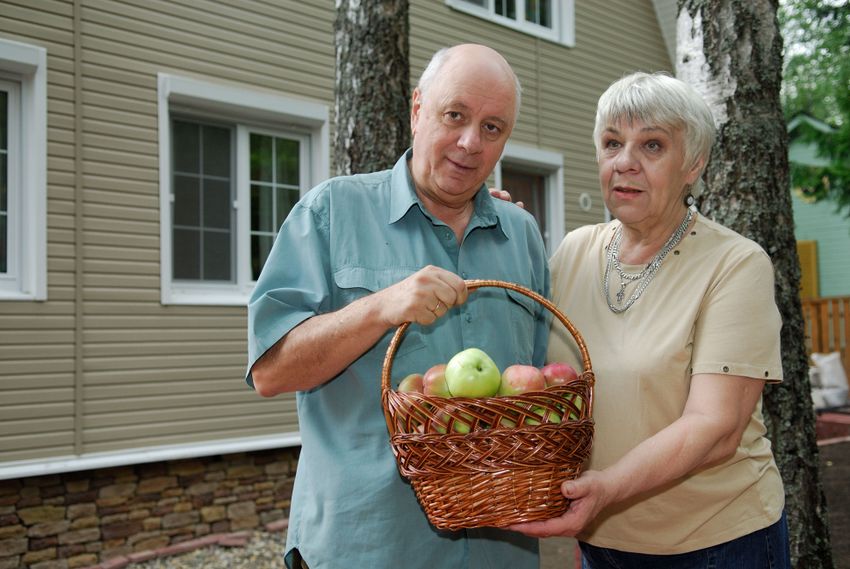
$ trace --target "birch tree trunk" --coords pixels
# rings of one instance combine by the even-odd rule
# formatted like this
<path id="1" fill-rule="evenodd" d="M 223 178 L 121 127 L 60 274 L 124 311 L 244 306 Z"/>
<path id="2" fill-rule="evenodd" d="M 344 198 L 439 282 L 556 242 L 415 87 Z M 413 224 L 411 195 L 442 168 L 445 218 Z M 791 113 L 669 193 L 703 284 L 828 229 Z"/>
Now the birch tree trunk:
<path id="1" fill-rule="evenodd" d="M 787 135 L 780 100 L 782 45 L 776 14 L 779 0 L 679 0 L 676 68 L 678 77 L 694 85 L 704 96 L 713 110 L 718 135 L 705 176 L 706 190 L 700 202 L 701 213 L 759 243 L 772 258 L 776 276 L 776 300 L 784 323 L 781 334 L 784 383 L 766 386 L 763 399 L 768 433 L 785 486 L 793 567 L 802 568 L 833 568 L 825 501 L 819 473 L 819 461 L 799 293 L 800 270 L 797 255 L 788 173 Z"/>
<path id="2" fill-rule="evenodd" d="M 335 83 L 335 130 L 333 146 L 336 175 L 376 171 L 391 167 L 409 145 L 409 11 L 408 0 L 336 0 L 336 15 L 334 27 L 336 64 Z"/>

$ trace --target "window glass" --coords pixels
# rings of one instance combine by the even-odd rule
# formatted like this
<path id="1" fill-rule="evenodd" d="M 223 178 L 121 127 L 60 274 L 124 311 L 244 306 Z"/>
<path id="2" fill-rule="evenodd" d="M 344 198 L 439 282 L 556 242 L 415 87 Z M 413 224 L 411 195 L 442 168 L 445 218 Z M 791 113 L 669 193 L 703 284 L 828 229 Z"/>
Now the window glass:
<path id="1" fill-rule="evenodd" d="M 496 14 L 512 19 L 516 20 L 516 5 L 515 0 L 495 0 L 495 10 Z"/>
<path id="2" fill-rule="evenodd" d="M 252 279 L 256 280 L 267 258 L 278 229 L 300 197 L 300 187 L 301 167 L 300 160 L 301 144 L 300 140 L 255 133 L 250 135 L 251 177 L 251 265 Z"/>
<path id="3" fill-rule="evenodd" d="M 525 17 L 527 21 L 549 28 L 552 28 L 551 15 L 551 0 L 525 0 L 526 4 L 526 13 Z"/>
<path id="4" fill-rule="evenodd" d="M 200 168 L 200 130 L 198 124 L 175 120 L 172 125 L 174 141 L 180 141 L 180 144 L 173 145 L 173 169 L 177 172 L 197 173 Z"/>
<path id="5" fill-rule="evenodd" d="M 172 130 L 174 170 L 172 178 L 173 202 L 173 275 L 175 279 L 210 281 L 233 281 L 232 254 L 234 246 L 232 229 L 233 211 L 232 148 L 232 134 L 229 128 L 184 120 L 173 120 Z"/>

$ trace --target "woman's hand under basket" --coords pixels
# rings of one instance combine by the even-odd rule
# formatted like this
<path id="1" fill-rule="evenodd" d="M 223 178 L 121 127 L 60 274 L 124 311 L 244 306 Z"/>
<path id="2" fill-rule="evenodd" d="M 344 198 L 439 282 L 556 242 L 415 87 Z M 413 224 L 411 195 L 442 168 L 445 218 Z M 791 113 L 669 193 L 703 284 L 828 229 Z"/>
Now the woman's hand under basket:
<path id="1" fill-rule="evenodd" d="M 584 472 L 576 479 L 563 482 L 561 486 L 561 492 L 570 502 L 569 508 L 560 516 L 543 521 L 531 522 L 510 525 L 507 529 L 519 532 L 529 536 L 541 538 L 557 536 L 573 537 L 582 531 L 610 501 L 610 494 L 605 483 L 605 476 L 602 472 L 589 470 Z"/>

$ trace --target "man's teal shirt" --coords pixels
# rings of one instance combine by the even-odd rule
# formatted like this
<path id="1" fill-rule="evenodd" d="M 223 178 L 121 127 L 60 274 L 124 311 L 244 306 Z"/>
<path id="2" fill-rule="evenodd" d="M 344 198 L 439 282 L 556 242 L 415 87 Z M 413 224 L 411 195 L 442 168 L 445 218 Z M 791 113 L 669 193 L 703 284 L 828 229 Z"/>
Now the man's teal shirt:
<path id="1" fill-rule="evenodd" d="M 512 204 L 493 199 L 483 186 L 474 199 L 475 210 L 461 244 L 449 227 L 426 211 L 416 194 L 408 168 L 409 150 L 390 171 L 329 179 L 306 194 L 285 220 L 249 302 L 249 368 L 263 353 L 298 324 L 315 315 L 336 311 L 357 299 L 390 286 L 430 264 L 450 270 L 465 279 L 495 279 L 519 284 L 549 297 L 549 276 L 546 252 L 536 223 L 529 213 Z M 318 387 L 296 395 L 302 444 L 292 502 L 286 550 L 297 547 L 310 567 L 435 569 L 537 568 L 537 541 L 515 533 L 490 528 L 442 533 L 430 526 L 408 482 L 400 476 L 392 453 L 380 399 L 381 368 L 394 329 L 338 376 Z M 487 352 L 502 369 L 516 363 L 543 365 L 549 321 L 548 311 L 532 299 L 504 288 L 484 287 L 471 292 L 467 303 L 453 308 L 432 326 L 410 325 L 395 356 L 392 369 L 393 387 L 408 373 L 421 372 L 466 348 L 477 347 Z"/>

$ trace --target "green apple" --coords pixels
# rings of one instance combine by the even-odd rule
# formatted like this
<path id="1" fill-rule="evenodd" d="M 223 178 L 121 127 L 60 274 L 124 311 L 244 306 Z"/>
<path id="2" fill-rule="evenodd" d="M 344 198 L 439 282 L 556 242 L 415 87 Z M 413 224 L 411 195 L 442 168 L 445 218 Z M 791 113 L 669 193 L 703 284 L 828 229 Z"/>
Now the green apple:
<path id="1" fill-rule="evenodd" d="M 445 370 L 445 376 L 449 392 L 455 397 L 490 397 L 496 395 L 501 383 L 501 372 L 493 360 L 482 350 L 478 348 L 468 348 L 454 355 L 449 361 Z"/>
<path id="2" fill-rule="evenodd" d="M 546 423 L 557 424 L 561 423 L 561 417 L 557 412 L 548 410 L 542 407 L 535 407 L 530 410 L 533 413 Z M 540 424 L 540 420 L 528 418 L 524 421 L 524 425 L 535 426 Z"/>
<path id="3" fill-rule="evenodd" d="M 574 395 L 571 399 L 576 408 L 579 412 L 579 417 L 570 409 L 569 418 L 571 420 L 578 420 L 580 415 L 583 408 L 583 404 L 584 402 L 582 396 Z"/>

